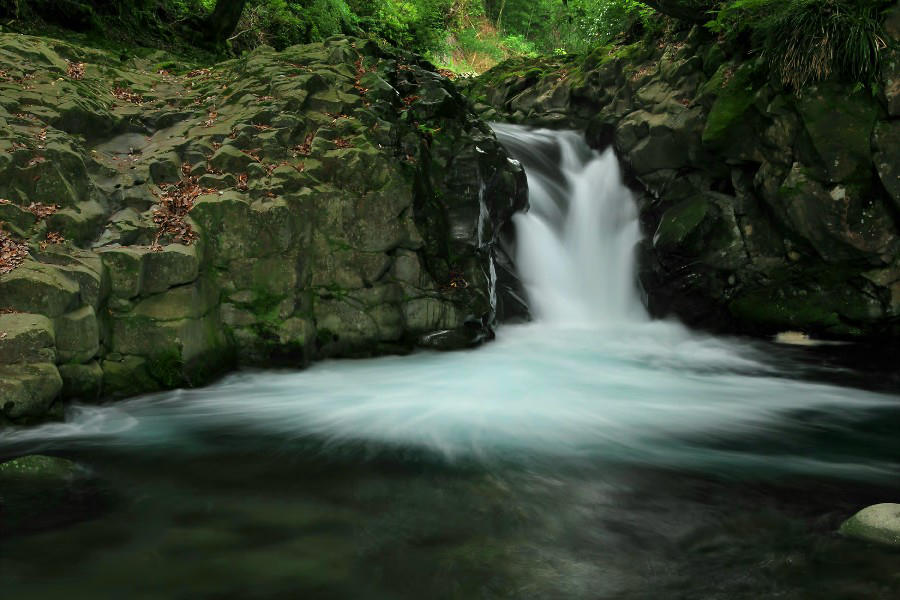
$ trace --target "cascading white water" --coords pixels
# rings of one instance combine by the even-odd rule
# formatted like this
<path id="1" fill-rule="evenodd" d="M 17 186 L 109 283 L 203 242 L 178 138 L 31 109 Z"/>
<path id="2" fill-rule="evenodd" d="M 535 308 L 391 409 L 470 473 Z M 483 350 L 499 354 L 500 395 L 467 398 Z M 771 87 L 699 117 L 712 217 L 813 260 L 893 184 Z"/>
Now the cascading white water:
<path id="1" fill-rule="evenodd" d="M 634 250 L 640 236 L 634 202 L 621 180 L 614 155 L 593 152 L 577 133 L 540 131 L 505 125 L 495 127 L 501 141 L 525 167 L 529 181 L 531 210 L 516 216 L 518 264 L 536 320 L 532 324 L 500 327 L 496 341 L 474 351 L 321 363 L 299 373 L 238 373 L 209 388 L 170 392 L 99 407 L 75 406 L 66 423 L 2 433 L 0 444 L 41 451 L 80 445 L 164 446 L 167 453 L 230 438 L 204 435 L 211 430 L 252 432 L 276 439 L 311 438 L 324 441 L 332 450 L 364 443 L 375 447 L 426 448 L 450 457 L 491 458 L 500 456 L 523 460 L 577 456 L 601 457 L 663 465 L 732 469 L 743 466 L 879 476 L 894 475 L 894 464 L 860 463 L 855 455 L 830 454 L 819 462 L 789 451 L 782 454 L 731 451 L 717 446 L 718 442 L 785 428 L 802 437 L 806 424 L 791 416 L 790 410 L 813 410 L 833 416 L 836 428 L 842 429 L 841 417 L 896 404 L 894 396 L 790 378 L 795 368 L 789 361 L 776 362 L 749 343 L 692 333 L 676 322 L 649 320 L 639 299 L 634 276 Z"/>
<path id="2" fill-rule="evenodd" d="M 531 310 L 537 320 L 549 323 L 591 325 L 629 321 L 647 321 L 647 316 L 638 297 L 634 279 L 634 250 L 641 236 L 636 206 L 630 192 L 622 183 L 618 162 L 611 148 L 601 154 L 587 151 L 583 138 L 575 132 L 556 132 L 545 130 L 530 130 L 515 126 L 493 125 L 498 138 L 525 167 L 528 176 L 530 211 L 514 216 L 517 238 L 516 264 L 526 289 Z"/>

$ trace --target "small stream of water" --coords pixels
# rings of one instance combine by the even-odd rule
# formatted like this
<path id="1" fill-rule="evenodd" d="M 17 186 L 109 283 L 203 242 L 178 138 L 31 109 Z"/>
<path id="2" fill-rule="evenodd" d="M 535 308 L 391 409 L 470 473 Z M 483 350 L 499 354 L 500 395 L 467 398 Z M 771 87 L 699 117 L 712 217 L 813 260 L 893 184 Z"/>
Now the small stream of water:
<path id="1" fill-rule="evenodd" d="M 111 482 L 123 499 L 109 515 L 66 528 L 0 541 L 0 586 L 15 598 L 676 598 L 900 598 L 896 552 L 844 539 L 833 533 L 840 521 L 867 503 L 900 499 L 900 399 L 895 390 L 862 385 L 867 378 L 848 370 L 843 378 L 791 350 L 764 343 L 700 335 L 672 322 L 648 319 L 634 279 L 634 248 L 640 237 L 636 209 L 611 152 L 591 152 L 578 134 L 496 126 L 497 135 L 528 173 L 531 211 L 516 216 L 517 260 L 535 322 L 500 328 L 496 342 L 474 351 L 320 363 L 303 372 L 247 372 L 235 374 L 208 388 L 153 395 L 105 406 L 75 406 L 66 422 L 3 433 L 0 456 L 39 451 L 73 457 L 89 464 Z"/>

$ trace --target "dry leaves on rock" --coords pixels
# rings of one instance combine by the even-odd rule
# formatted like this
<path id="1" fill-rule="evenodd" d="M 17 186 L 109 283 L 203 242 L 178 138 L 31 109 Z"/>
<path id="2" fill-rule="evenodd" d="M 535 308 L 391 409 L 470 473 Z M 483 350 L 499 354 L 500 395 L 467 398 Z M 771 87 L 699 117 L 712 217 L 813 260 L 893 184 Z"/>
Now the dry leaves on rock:
<path id="1" fill-rule="evenodd" d="M 40 203 L 36 203 L 32 202 L 25 210 L 30 212 L 40 221 L 56 213 L 61 208 L 57 205 L 47 205 Z"/>
<path id="2" fill-rule="evenodd" d="M 417 95 L 410 95 L 402 99 L 404 106 L 401 110 L 406 110 L 410 108 L 413 103 L 421 98 Z"/>
<path id="3" fill-rule="evenodd" d="M 135 104 L 142 104 L 144 100 L 141 94 L 132 91 L 121 87 L 117 87 L 113 89 L 113 94 L 117 99 Z"/>
<path id="4" fill-rule="evenodd" d="M 28 249 L 26 244 L 22 241 L 18 241 L 9 236 L 10 235 L 0 229 L 0 275 L 9 273 L 21 265 L 28 255 Z"/>
<path id="5" fill-rule="evenodd" d="M 85 72 L 85 65 L 83 62 L 79 62 L 67 61 L 67 67 L 66 71 L 68 76 L 75 80 L 79 80 L 83 79 Z"/>
<path id="6" fill-rule="evenodd" d="M 190 245 L 198 239 L 198 235 L 185 219 L 192 208 L 197 197 L 204 194 L 214 193 L 215 190 L 201 187 L 196 177 L 191 174 L 191 166 L 186 163 L 182 165 L 183 178 L 176 183 L 160 185 L 160 194 L 153 193 L 159 198 L 159 205 L 153 210 L 153 221 L 159 227 L 151 247 L 156 251 L 161 251 L 160 239 L 166 236 L 186 245 Z"/>
<path id="7" fill-rule="evenodd" d="M 313 141 L 315 137 L 315 132 L 314 132 L 307 135 L 303 144 L 297 145 L 292 148 L 295 157 L 298 155 L 309 156 L 311 152 L 311 148 Z"/>
<path id="8" fill-rule="evenodd" d="M 207 78 L 211 76 L 212 70 L 209 68 L 201 68 L 199 69 L 195 69 L 186 73 L 185 77 L 190 78 L 195 78 L 200 77 Z"/>
<path id="9" fill-rule="evenodd" d="M 255 162 L 262 162 L 261 155 L 260 157 L 261 148 L 256 148 L 249 150 L 240 150 L 243 154 L 251 158 Z"/>
<path id="10" fill-rule="evenodd" d="M 469 284 L 460 271 L 456 270 L 451 270 L 449 274 L 449 280 L 446 288 L 453 289 L 464 289 L 469 287 Z"/>
<path id="11" fill-rule="evenodd" d="M 64 237 L 58 232 L 48 232 L 45 240 L 41 241 L 39 245 L 41 250 L 46 250 L 49 245 L 60 244 L 64 243 L 66 241 Z"/>

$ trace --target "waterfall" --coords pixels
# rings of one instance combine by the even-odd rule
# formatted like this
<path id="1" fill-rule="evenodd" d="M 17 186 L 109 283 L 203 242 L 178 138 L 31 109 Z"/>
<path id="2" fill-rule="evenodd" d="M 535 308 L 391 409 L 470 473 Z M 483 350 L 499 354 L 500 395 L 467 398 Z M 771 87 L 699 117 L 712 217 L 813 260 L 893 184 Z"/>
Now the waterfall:
<path id="1" fill-rule="evenodd" d="M 397 452 L 427 450 L 429 455 L 486 462 L 511 461 L 556 467 L 565 458 L 728 472 L 764 467 L 784 472 L 897 478 L 895 460 L 874 461 L 856 450 L 869 444 L 866 432 L 843 453 L 830 448 L 814 461 L 795 449 L 824 442 L 823 430 L 838 439 L 853 427 L 855 415 L 897 406 L 897 397 L 810 380 L 810 368 L 768 345 L 693 332 L 673 320 L 650 320 L 640 301 L 635 278 L 635 247 L 640 238 L 635 200 L 623 185 L 614 154 L 593 152 L 578 134 L 495 125 L 498 138 L 527 171 L 531 209 L 516 216 L 516 262 L 536 322 L 499 326 L 496 340 L 476 350 L 322 362 L 300 372 L 238 372 L 209 387 L 160 393 L 103 406 L 72 406 L 67 421 L 2 433 L 0 453 L 53 452 L 106 445 L 111 448 L 160 448 L 160 455 L 178 458 L 196 452 L 233 452 L 232 441 L 269 439 L 278 449 L 291 443 L 322 444 L 323 452 L 398 456 Z M 484 188 L 480 191 L 479 243 L 487 252 L 491 245 Z M 723 442 L 750 439 L 754 445 L 725 446 Z M 485 264 L 491 283 L 496 279 L 492 263 Z M 817 415 L 816 428 L 809 428 L 808 416 Z M 777 447 L 794 436 L 800 441 Z"/>
<path id="2" fill-rule="evenodd" d="M 532 314 L 539 322 L 570 325 L 596 325 L 646 321 L 648 317 L 641 303 L 635 281 L 635 248 L 640 239 L 638 213 L 632 194 L 623 184 L 618 162 L 611 148 L 599 153 L 590 149 L 580 134 L 569 131 L 534 130 L 519 126 L 495 124 L 493 128 L 499 140 L 524 167 L 528 179 L 530 210 L 514 217 L 517 238 L 516 265 L 525 287 Z"/>

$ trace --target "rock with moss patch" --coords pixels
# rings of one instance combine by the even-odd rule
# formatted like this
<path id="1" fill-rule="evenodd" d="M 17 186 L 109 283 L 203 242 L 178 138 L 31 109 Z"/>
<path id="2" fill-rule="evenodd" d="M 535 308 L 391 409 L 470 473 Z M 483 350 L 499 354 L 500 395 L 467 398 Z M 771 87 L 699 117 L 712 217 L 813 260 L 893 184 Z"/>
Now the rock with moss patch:
<path id="1" fill-rule="evenodd" d="M 42 315 L 23 313 L 0 314 L 0 364 L 7 364 L 25 362 L 55 362 L 56 358 L 55 345 L 55 332 L 52 321 Z"/>
<path id="2" fill-rule="evenodd" d="M 62 380 L 56 367 L 51 363 L 25 363 L 14 365 L 0 365 L 0 416 L 11 422 L 25 424 L 39 422 L 51 416 L 51 409 L 59 398 L 62 387 Z"/>
<path id="3" fill-rule="evenodd" d="M 110 508 L 115 498 L 108 487 L 87 468 L 64 458 L 40 455 L 29 455 L 0 463 L 0 536 L 10 536 L 58 528 L 98 516 Z"/>

